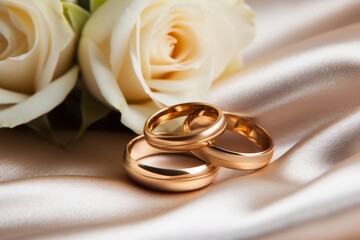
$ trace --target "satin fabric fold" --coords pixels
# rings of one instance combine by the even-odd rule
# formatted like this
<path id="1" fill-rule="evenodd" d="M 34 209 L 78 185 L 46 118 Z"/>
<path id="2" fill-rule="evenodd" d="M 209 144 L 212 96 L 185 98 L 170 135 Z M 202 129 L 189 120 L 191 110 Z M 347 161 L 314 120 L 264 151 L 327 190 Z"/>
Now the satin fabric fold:
<path id="1" fill-rule="evenodd" d="M 125 145 L 134 135 L 127 133 L 90 132 L 77 144 L 65 151 L 28 132 L 19 130 L 0 130 L 0 239 L 354 239 L 360 237 L 360 231 L 357 222 L 360 218 L 360 16 L 360 2 L 347 0 L 341 1 L 331 0 L 301 1 L 277 0 L 265 1 L 256 0 L 247 2 L 255 9 L 257 16 L 258 35 L 254 43 L 246 52 L 244 69 L 215 83 L 207 99 L 225 110 L 239 112 L 257 120 L 274 138 L 276 149 L 272 164 L 250 175 L 241 171 L 221 169 L 215 183 L 209 187 L 198 191 L 180 194 L 162 193 L 146 190 L 129 181 L 122 166 L 122 152 Z"/>

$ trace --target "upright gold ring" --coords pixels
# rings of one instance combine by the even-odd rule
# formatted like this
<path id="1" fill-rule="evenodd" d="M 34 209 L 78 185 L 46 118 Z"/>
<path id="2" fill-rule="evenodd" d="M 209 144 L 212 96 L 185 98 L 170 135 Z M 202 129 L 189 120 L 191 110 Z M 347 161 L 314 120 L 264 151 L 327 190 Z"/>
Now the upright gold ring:
<path id="1" fill-rule="evenodd" d="M 194 167 L 179 169 L 171 169 L 155 167 L 142 164 L 140 160 L 150 156 L 162 154 L 165 153 L 150 146 L 145 139 L 143 135 L 140 135 L 132 140 L 128 143 L 124 152 L 124 163 L 125 169 L 131 179 L 140 184 L 149 188 L 162 191 L 181 192 L 195 190 L 206 186 L 212 183 L 216 176 L 216 174 L 219 168 L 213 164 L 205 161 L 201 165 Z"/>
<path id="2" fill-rule="evenodd" d="M 182 152 L 204 147 L 208 145 L 224 132 L 226 128 L 226 121 L 223 112 L 215 106 L 205 103 L 187 103 L 171 106 L 157 112 L 150 117 L 146 122 L 144 128 L 144 135 L 149 144 L 155 148 L 163 151 L 174 152 Z M 214 119 L 214 121 L 200 131 L 174 134 L 175 133 L 157 133 L 153 130 L 160 125 L 172 119 L 191 115 L 195 113 L 198 117 L 204 114 L 211 115 Z"/>
<path id="3" fill-rule="evenodd" d="M 274 145 L 272 139 L 267 131 L 253 121 L 245 117 L 236 115 L 236 114 L 224 112 L 227 123 L 227 130 L 241 135 L 245 137 L 255 145 L 259 151 L 258 152 L 244 153 L 228 150 L 217 146 L 215 140 L 211 145 L 192 150 L 192 153 L 200 158 L 208 161 L 218 166 L 235 169 L 239 169 L 254 170 L 263 167 L 268 164 L 272 157 L 274 150 Z M 196 114 L 191 114 L 185 121 L 183 127 L 185 132 L 192 132 L 191 125 L 198 117 Z"/>

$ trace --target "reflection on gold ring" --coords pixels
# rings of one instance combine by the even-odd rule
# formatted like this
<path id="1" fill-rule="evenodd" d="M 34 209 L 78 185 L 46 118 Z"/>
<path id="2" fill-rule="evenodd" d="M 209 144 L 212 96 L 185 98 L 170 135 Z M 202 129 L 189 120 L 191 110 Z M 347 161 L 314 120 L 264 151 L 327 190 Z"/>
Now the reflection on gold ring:
<path id="1" fill-rule="evenodd" d="M 246 138 L 256 146 L 258 150 L 257 152 L 245 153 L 230 150 L 219 147 L 215 140 L 210 146 L 206 146 L 202 148 L 192 150 L 193 153 L 200 158 L 211 162 L 216 165 L 223 167 L 235 169 L 239 169 L 254 170 L 266 166 L 271 159 L 274 151 L 274 145 L 271 137 L 264 129 L 248 118 L 231 113 L 224 112 L 227 123 L 227 130 L 234 132 L 243 136 Z M 195 129 L 191 126 L 200 119 L 196 114 L 191 114 L 185 121 L 183 127 L 185 132 L 191 132 Z"/>
<path id="2" fill-rule="evenodd" d="M 198 166 L 179 169 L 173 169 L 156 167 L 143 164 L 139 161 L 149 156 L 163 154 L 165 153 L 150 146 L 145 139 L 143 135 L 142 135 L 135 138 L 129 142 L 124 152 L 124 163 L 125 169 L 131 179 L 140 184 L 149 188 L 162 191 L 181 192 L 195 190 L 206 186 L 212 183 L 216 176 L 216 174 L 219 168 L 211 163 L 198 160 L 203 163 Z"/>
<path id="3" fill-rule="evenodd" d="M 163 151 L 174 152 L 182 152 L 203 147 L 208 145 L 225 131 L 226 127 L 226 121 L 223 112 L 215 106 L 205 103 L 198 103 L 187 103 L 171 106 L 159 111 L 151 116 L 146 122 L 144 128 L 144 135 L 149 144 L 155 148 Z M 178 134 L 168 133 L 155 133 L 154 129 L 160 125 L 172 119 L 189 116 L 195 113 L 198 115 L 211 115 L 215 120 L 201 131 L 194 132 L 190 133 L 190 132 Z"/>

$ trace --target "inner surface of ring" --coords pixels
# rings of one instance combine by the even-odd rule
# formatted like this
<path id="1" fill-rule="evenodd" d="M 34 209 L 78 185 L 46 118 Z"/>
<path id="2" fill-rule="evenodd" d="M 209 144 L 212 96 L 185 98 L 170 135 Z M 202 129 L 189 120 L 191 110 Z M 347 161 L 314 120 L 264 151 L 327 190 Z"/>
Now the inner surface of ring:
<path id="1" fill-rule="evenodd" d="M 254 144 L 256 145 L 259 150 L 260 151 L 264 151 L 268 149 L 272 146 L 272 142 L 267 132 L 266 132 L 254 122 L 252 120 L 245 118 L 236 116 L 236 115 L 227 114 L 226 116 L 227 122 L 227 129 L 231 131 L 235 132 L 245 137 Z"/>
<path id="2" fill-rule="evenodd" d="M 152 131 L 161 125 L 173 119 L 190 116 L 194 114 L 198 116 L 206 115 L 214 119 L 210 122 L 209 122 L 207 126 L 203 126 L 207 128 L 212 126 L 216 121 L 219 117 L 219 112 L 215 109 L 209 106 L 203 105 L 196 105 L 180 105 L 170 108 L 165 111 L 161 112 L 153 117 L 149 123 L 148 127 L 150 131 Z M 162 132 L 161 135 L 183 135 L 183 132 L 174 132 L 168 133 Z M 195 133 L 201 130 L 195 129 L 192 133 Z M 182 123 L 177 126 L 181 127 Z"/>
<path id="3" fill-rule="evenodd" d="M 176 176 L 189 174 L 189 172 L 197 172 L 205 170 L 209 168 L 208 163 L 200 159 L 189 153 L 184 153 L 178 154 L 163 152 L 159 151 L 152 147 L 146 142 L 145 138 L 139 138 L 132 143 L 127 151 L 131 159 L 135 161 L 139 167 L 147 171 L 158 174 L 162 175 L 171 176 Z"/>
<path id="4" fill-rule="evenodd" d="M 233 151 L 239 151 L 238 147 L 241 147 L 241 152 L 260 152 L 265 151 L 271 148 L 272 144 L 271 139 L 268 134 L 260 127 L 256 123 L 249 119 L 232 114 L 226 113 L 225 115 L 227 123 L 227 129 L 228 131 L 216 140 L 216 145 L 221 146 L 221 145 L 226 146 L 227 151 L 232 151 L 228 148 L 237 148 Z M 214 117 L 211 113 L 207 113 L 207 118 L 204 118 L 205 115 L 201 118 L 194 114 L 188 117 L 185 121 L 184 127 L 187 132 L 192 132 L 197 130 L 195 129 L 201 128 L 205 121 L 206 122 L 213 121 Z M 234 137 L 239 137 L 233 134 L 239 135 L 245 137 L 242 139 L 236 138 L 236 141 L 234 143 Z"/>

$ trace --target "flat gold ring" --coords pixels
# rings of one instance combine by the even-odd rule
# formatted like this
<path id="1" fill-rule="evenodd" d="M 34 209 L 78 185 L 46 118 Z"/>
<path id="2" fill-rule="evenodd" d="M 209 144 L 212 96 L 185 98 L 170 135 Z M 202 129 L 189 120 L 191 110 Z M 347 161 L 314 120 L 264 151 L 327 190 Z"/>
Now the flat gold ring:
<path id="1" fill-rule="evenodd" d="M 165 153 L 150 146 L 145 139 L 143 135 L 140 135 L 132 140 L 128 143 L 124 152 L 124 166 L 126 171 L 130 178 L 139 184 L 152 189 L 170 192 L 182 192 L 194 190 L 202 188 L 212 183 L 215 178 L 219 167 L 209 162 L 198 159 L 204 164 L 193 167 L 177 169 L 160 168 L 142 164 L 140 160 L 150 156 L 160 155 Z"/>
<path id="2" fill-rule="evenodd" d="M 253 121 L 245 117 L 236 115 L 236 114 L 224 112 L 227 124 L 227 130 L 242 135 L 255 145 L 259 151 L 258 152 L 244 153 L 228 150 L 220 147 L 214 142 L 210 145 L 198 149 L 192 150 L 192 153 L 202 159 L 209 161 L 216 165 L 223 167 L 235 169 L 254 170 L 266 166 L 272 158 L 274 150 L 274 145 L 271 137 L 267 131 Z M 184 132 L 190 132 L 192 131 L 190 127 L 193 121 L 198 118 L 195 113 L 186 119 L 183 126 Z"/>
<path id="3" fill-rule="evenodd" d="M 193 102 L 195 103 L 187 103 L 171 106 L 157 112 L 150 117 L 146 122 L 144 128 L 144 134 L 145 138 L 151 146 L 160 150 L 170 152 L 182 152 L 200 148 L 206 146 L 224 132 L 226 128 L 226 121 L 223 112 L 218 107 L 205 103 Z M 182 132 L 177 134 L 171 133 L 155 133 L 154 129 L 160 125 L 172 119 L 191 115 L 194 113 L 201 115 L 210 115 L 215 119 L 212 123 L 204 128 L 200 131 L 189 133 Z"/>

